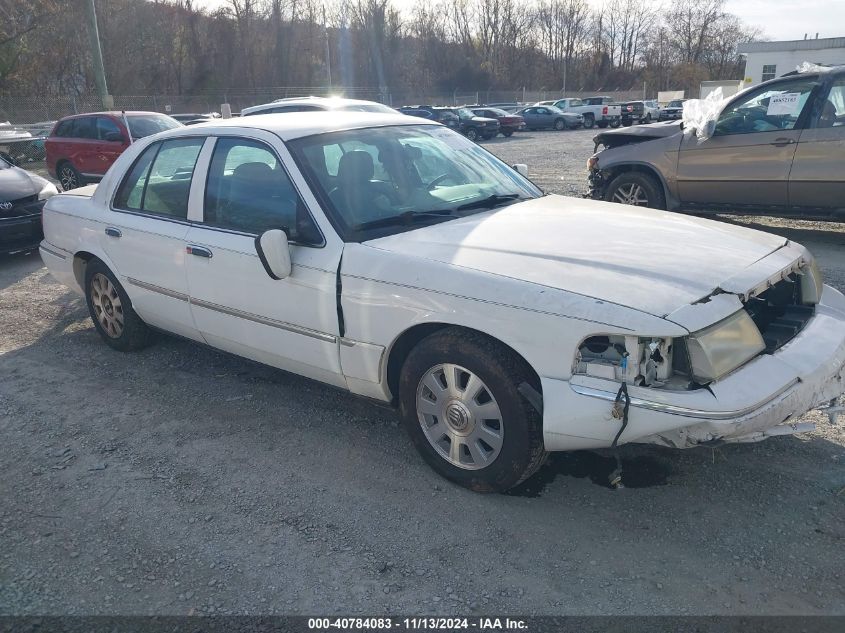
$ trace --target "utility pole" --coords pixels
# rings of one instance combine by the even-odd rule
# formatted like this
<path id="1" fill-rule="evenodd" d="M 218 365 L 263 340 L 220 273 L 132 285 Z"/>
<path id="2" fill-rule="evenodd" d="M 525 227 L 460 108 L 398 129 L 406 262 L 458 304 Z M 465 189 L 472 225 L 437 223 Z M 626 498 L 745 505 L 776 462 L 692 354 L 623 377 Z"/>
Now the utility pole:
<path id="1" fill-rule="evenodd" d="M 89 34 L 91 54 L 94 66 L 93 68 L 98 95 L 101 101 L 103 108 L 107 110 L 113 109 L 113 98 L 109 95 L 106 81 L 101 47 L 94 0 L 85 0 L 85 2 L 89 24 Z"/>
<path id="2" fill-rule="evenodd" d="M 327 79 L 329 94 L 331 93 L 332 87 L 332 78 L 331 63 L 330 46 L 327 21 L 326 16 L 325 4 L 323 7 L 324 36 L 325 42 L 325 54 L 327 74 Z"/>

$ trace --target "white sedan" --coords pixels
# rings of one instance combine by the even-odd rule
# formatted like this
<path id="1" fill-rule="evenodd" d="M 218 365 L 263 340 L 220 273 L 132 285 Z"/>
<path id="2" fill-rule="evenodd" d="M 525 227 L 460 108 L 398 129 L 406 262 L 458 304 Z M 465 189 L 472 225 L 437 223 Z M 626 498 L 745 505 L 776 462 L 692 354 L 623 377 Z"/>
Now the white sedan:
<path id="1" fill-rule="evenodd" d="M 116 162 L 99 184 L 51 197 L 44 210 L 41 255 L 55 278 L 84 295 L 97 330 L 112 348 L 129 352 L 147 345 L 154 327 L 397 406 L 405 427 L 425 460 L 443 476 L 478 491 L 505 491 L 527 478 L 541 465 L 547 452 L 645 442 L 680 447 L 720 441 L 750 441 L 807 428 L 795 419 L 845 392 L 845 297 L 823 283 L 813 257 L 804 248 L 781 237 L 683 215 L 544 194 L 526 178 L 472 142 L 438 124 L 399 115 L 362 113 L 305 113 L 286 116 L 257 116 L 171 130 L 136 142 Z"/>

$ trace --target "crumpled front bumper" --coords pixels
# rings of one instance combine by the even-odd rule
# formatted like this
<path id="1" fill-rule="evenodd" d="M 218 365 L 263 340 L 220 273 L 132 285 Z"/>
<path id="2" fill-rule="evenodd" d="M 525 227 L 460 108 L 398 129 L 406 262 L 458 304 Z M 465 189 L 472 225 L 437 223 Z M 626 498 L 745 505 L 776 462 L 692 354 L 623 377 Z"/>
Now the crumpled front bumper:
<path id="1" fill-rule="evenodd" d="M 772 354 L 762 355 L 726 377 L 709 385 L 707 389 L 680 392 L 629 386 L 631 401 L 628 426 L 618 442 L 653 443 L 682 448 L 713 442 L 734 442 L 751 441 L 804 429 L 792 425 L 808 411 L 828 403 L 845 392 L 845 296 L 825 285 L 823 296 L 814 316 L 794 339 Z M 584 376 L 574 376 L 568 381 L 542 378 L 544 406 L 544 438 L 547 450 L 567 450 L 608 447 L 622 424 L 612 413 L 618 383 Z"/>

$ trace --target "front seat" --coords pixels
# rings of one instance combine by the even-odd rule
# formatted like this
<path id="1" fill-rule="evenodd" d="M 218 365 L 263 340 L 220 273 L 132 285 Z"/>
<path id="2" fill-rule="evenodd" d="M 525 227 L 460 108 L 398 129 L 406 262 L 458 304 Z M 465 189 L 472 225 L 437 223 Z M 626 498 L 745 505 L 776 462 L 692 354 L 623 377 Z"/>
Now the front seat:
<path id="1" fill-rule="evenodd" d="M 264 162 L 242 163 L 233 170 L 227 204 L 223 208 L 220 220 L 226 226 L 250 232 L 266 230 L 266 228 L 290 228 L 295 221 L 294 208 L 282 193 L 281 181 L 272 168 Z"/>
<path id="2" fill-rule="evenodd" d="M 390 207 L 389 199 L 380 191 L 379 183 L 373 181 L 374 173 L 374 165 L 372 157 L 368 152 L 361 150 L 353 150 L 344 154 L 339 161 L 337 176 L 337 186 L 328 194 L 347 224 L 353 226 L 379 217 L 384 214 L 379 211 L 387 211 Z"/>

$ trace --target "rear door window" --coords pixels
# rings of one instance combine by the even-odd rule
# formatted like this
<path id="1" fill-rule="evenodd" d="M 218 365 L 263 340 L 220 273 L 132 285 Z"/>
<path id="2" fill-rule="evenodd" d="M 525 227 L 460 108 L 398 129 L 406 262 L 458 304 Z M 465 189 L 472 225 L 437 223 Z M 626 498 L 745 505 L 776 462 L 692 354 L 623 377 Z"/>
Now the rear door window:
<path id="1" fill-rule="evenodd" d="M 154 144 L 145 150 L 135 163 L 122 182 L 115 199 L 115 206 L 124 209 L 135 210 L 176 219 L 186 219 L 187 215 L 191 181 L 198 156 L 204 142 L 204 138 L 190 138 L 188 139 L 176 139 Z"/>
<path id="2" fill-rule="evenodd" d="M 96 132 L 93 117 L 80 117 L 72 120 L 73 125 L 70 136 L 74 138 L 83 139 L 96 139 Z"/>

